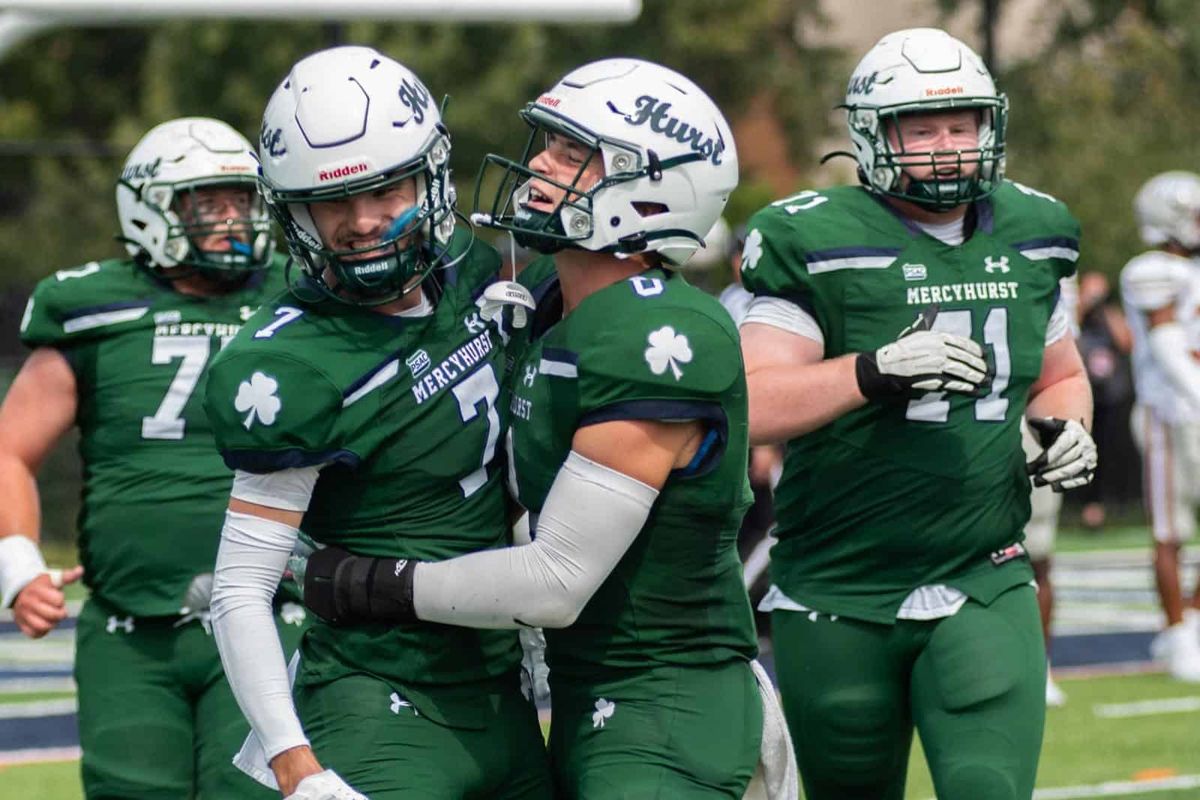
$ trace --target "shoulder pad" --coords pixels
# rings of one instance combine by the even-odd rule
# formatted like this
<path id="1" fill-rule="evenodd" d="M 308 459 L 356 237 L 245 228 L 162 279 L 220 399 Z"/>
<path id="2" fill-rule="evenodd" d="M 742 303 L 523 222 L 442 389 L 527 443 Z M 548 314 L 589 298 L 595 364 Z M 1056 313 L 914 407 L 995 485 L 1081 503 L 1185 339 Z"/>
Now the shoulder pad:
<path id="1" fill-rule="evenodd" d="M 1193 278 L 1193 273 L 1200 278 L 1199 268 L 1191 264 L 1188 259 L 1160 251 L 1150 251 L 1135 257 L 1121 270 L 1120 283 L 1122 297 L 1131 307 L 1144 311 L 1150 311 L 1173 305 L 1184 292 Z"/>
<path id="2" fill-rule="evenodd" d="M 251 343 L 239 339 L 230 344 L 213 362 L 209 371 L 205 393 L 205 408 L 211 423 L 218 448 L 229 468 L 261 473 L 315 465 L 333 461 L 355 462 L 357 458 L 342 449 L 334 434 L 335 424 L 343 405 L 342 394 L 324 372 L 317 367 L 287 353 L 273 353 L 270 348 L 247 346 Z"/>
<path id="3" fill-rule="evenodd" d="M 743 370 L 737 334 L 729 315 L 715 299 L 677 279 L 670 281 L 639 276 L 609 288 L 602 301 L 576 310 L 585 314 L 572 322 L 569 340 L 577 359 L 580 405 L 583 414 L 613 412 L 616 407 L 636 402 L 643 408 L 638 418 L 690 418 L 698 415 L 684 410 L 688 403 L 714 404 L 739 380 Z M 618 414 L 611 418 L 632 418 L 627 414 Z"/>
<path id="4" fill-rule="evenodd" d="M 147 286 L 136 272 L 137 267 L 127 260 L 110 260 L 101 262 L 90 262 L 79 267 L 60 270 L 40 281 L 28 301 L 20 326 L 20 337 L 27 346 L 57 346 L 101 335 L 113 326 L 141 321 L 148 313 L 154 299 L 147 291 Z"/>

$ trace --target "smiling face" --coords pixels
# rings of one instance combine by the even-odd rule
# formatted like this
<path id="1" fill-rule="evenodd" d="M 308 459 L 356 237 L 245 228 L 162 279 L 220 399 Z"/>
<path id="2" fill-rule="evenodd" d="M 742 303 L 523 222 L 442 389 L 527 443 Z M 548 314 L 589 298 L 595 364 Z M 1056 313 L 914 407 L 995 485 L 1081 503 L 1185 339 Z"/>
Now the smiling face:
<path id="1" fill-rule="evenodd" d="M 904 170 L 901 188 L 910 181 L 947 180 L 966 179 L 975 176 L 979 170 L 978 148 L 980 127 L 980 112 L 974 108 L 901 115 L 886 126 L 888 142 L 893 152 L 898 153 L 896 161 Z"/>
<path id="2" fill-rule="evenodd" d="M 409 177 L 391 185 L 332 200 L 310 203 L 308 208 L 324 246 L 335 251 L 363 251 L 345 255 L 346 260 L 362 260 L 378 258 L 388 254 L 392 238 L 410 225 L 402 221 L 399 232 L 391 230 L 397 221 L 417 205 L 417 191 L 415 178 Z M 405 236 L 395 242 L 403 250 L 409 237 Z"/>
<path id="3" fill-rule="evenodd" d="M 547 132 L 545 148 L 530 160 L 529 168 L 539 176 L 543 176 L 549 180 L 531 179 L 529 185 L 530 191 L 526 207 L 544 213 L 554 212 L 563 200 L 573 201 L 592 188 L 603 178 L 605 173 L 601 153 L 580 141 L 559 133 Z M 570 193 L 554 183 L 575 187 L 579 191 Z"/>

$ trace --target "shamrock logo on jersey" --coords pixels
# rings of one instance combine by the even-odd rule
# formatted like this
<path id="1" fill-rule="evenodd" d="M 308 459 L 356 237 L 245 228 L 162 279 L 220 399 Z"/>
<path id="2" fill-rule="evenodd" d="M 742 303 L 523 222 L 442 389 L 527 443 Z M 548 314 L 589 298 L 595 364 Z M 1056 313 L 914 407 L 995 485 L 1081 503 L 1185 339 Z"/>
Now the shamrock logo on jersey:
<path id="1" fill-rule="evenodd" d="M 235 409 L 239 412 L 249 412 L 242 423 L 248 430 L 257 418 L 264 425 L 268 426 L 274 423 L 277 414 L 281 407 L 281 401 L 275 394 L 278 388 L 278 381 L 256 370 L 248 381 L 241 382 L 234 403 Z"/>
<path id="2" fill-rule="evenodd" d="M 693 354 L 686 336 L 677 333 L 672 326 L 665 326 L 649 334 L 648 339 L 649 346 L 645 351 L 644 356 L 652 372 L 656 375 L 662 375 L 669 366 L 677 382 L 683 376 L 678 364 L 687 364 L 692 360 Z"/>
<path id="3" fill-rule="evenodd" d="M 754 270 L 763 253 L 762 244 L 763 238 L 761 232 L 757 229 L 752 229 L 747 236 L 743 249 L 741 268 L 744 270 Z"/>
<path id="4" fill-rule="evenodd" d="M 595 703 L 595 711 L 592 716 L 593 725 L 593 729 L 605 727 L 605 721 L 612 717 L 615 711 L 615 702 L 611 702 L 603 698 L 599 698 Z"/>

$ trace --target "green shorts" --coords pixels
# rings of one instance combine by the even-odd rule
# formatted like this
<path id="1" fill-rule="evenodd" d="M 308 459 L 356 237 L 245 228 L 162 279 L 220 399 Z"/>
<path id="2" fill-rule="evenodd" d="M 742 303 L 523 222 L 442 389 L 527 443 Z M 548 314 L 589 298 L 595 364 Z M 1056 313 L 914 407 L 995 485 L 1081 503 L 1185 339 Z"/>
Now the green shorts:
<path id="1" fill-rule="evenodd" d="M 408 691 L 373 676 L 356 674 L 317 684 L 299 684 L 293 689 L 297 710 L 320 764 L 337 772 L 350 785 L 373 800 L 468 800 L 550 800 L 552 794 L 544 743 L 534 705 L 522 696 L 516 672 L 504 679 L 484 682 L 478 685 L 426 686 Z"/>
<path id="2" fill-rule="evenodd" d="M 775 610 L 772 619 L 777 680 L 808 800 L 841 800 L 852 797 L 897 800 L 903 798 L 914 725 L 919 733 L 939 800 L 1028 800 L 1032 795 L 1044 728 L 1046 661 L 1034 588 L 1024 584 L 1004 592 L 987 607 L 970 600 L 952 617 L 928 621 L 899 620 L 891 626 L 820 614 Z"/>
<path id="3" fill-rule="evenodd" d="M 558 797 L 566 800 L 600 798 L 604 800 L 670 800 L 694 798 L 741 798 L 758 762 L 762 728 L 762 709 L 757 684 L 748 663 L 740 661 L 716 666 L 657 666 L 644 670 L 611 673 L 597 680 L 579 681 L 551 673 L 553 716 L 550 738 L 551 763 Z"/>
<path id="4" fill-rule="evenodd" d="M 83 605 L 76 632 L 75 678 L 78 688 L 78 719 L 82 754 L 82 779 L 88 800 L 178 800 L 195 796 L 204 800 L 266 799 L 279 797 L 239 771 L 230 763 L 249 730 L 224 676 L 214 638 L 198 620 L 181 624 L 178 617 L 131 618 L 93 598 Z M 290 624 L 277 615 L 277 625 L 287 655 L 295 650 L 303 629 L 302 607 L 284 607 Z"/>

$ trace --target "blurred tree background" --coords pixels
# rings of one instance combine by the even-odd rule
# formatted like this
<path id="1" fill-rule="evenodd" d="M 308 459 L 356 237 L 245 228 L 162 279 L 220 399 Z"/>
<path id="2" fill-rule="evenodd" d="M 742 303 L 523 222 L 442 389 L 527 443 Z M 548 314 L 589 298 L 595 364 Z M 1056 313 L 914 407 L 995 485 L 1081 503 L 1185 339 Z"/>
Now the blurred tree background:
<path id="1" fill-rule="evenodd" d="M 118 254 L 112 185 L 127 152 L 147 128 L 182 114 L 224 118 L 255 141 L 264 103 L 291 64 L 305 54 L 335 43 L 371 44 L 415 69 L 435 95 L 451 95 L 446 119 L 454 138 L 453 162 L 462 203 L 469 209 L 478 164 L 486 152 L 519 152 L 526 134 L 515 112 L 572 67 L 598 57 L 624 55 L 652 58 L 686 73 L 707 89 L 734 122 L 743 169 L 742 183 L 728 210 L 735 226 L 766 202 L 802 187 L 846 180 L 847 166 L 818 167 L 820 155 L 843 146 L 842 116 L 832 111 L 861 52 L 832 44 L 821 0 L 643 0 L 643 15 L 632 25 L 293 23 L 185 21 L 134 27 L 50 29 L 9 52 L 0 71 L 0 251 L 9 254 L 0 276 L 0 356 L 18 360 L 17 325 L 26 296 L 35 281 L 56 269 Z M 1084 266 L 1114 275 L 1139 248 L 1129 202 L 1144 179 L 1164 169 L 1194 167 L 1198 149 L 1194 112 L 1200 98 L 1200 5 L 1189 0 L 1051 0 L 1046 18 L 1054 33 L 1036 54 L 993 70 L 1011 102 L 1009 175 L 1066 200 L 1084 224 Z M 1004 16 L 1006 0 L 930 0 L 945 18 L 968 9 L 982 18 L 978 36 L 966 38 L 985 52 L 991 23 Z M 71 503 L 55 503 L 47 531 L 70 530 Z M 52 462 L 45 471 L 69 476 L 73 467 Z"/>

